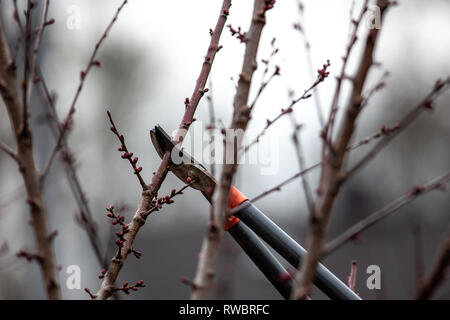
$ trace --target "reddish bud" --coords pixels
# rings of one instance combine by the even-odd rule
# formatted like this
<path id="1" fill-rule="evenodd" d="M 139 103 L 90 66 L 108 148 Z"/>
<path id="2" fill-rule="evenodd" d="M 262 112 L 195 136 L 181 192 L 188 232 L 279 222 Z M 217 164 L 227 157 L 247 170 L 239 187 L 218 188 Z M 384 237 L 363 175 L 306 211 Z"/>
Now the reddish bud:
<path id="1" fill-rule="evenodd" d="M 54 24 L 55 23 L 55 19 L 51 18 L 53 19 L 51 19 L 46 22 L 45 21 L 45 26 Z"/>

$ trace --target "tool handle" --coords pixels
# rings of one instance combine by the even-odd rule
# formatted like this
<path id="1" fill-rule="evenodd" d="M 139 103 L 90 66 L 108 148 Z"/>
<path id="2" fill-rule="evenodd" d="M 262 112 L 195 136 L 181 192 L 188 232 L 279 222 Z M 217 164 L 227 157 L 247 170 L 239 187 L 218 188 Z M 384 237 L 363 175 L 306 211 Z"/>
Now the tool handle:
<path id="1" fill-rule="evenodd" d="M 297 269 L 302 259 L 307 255 L 307 251 L 296 242 L 278 226 L 247 200 L 242 203 L 243 209 L 237 212 L 236 216 L 243 222 L 276 251 Z M 324 266 L 320 263 L 317 268 L 314 284 L 330 298 L 340 300 L 361 300 L 361 298 L 357 295 L 347 286 Z"/>
<path id="2" fill-rule="evenodd" d="M 238 222 L 228 229 L 228 231 L 234 239 L 265 276 L 285 299 L 289 299 L 292 287 L 291 285 L 291 281 L 286 270 L 264 244 L 251 229 L 242 222 Z"/>

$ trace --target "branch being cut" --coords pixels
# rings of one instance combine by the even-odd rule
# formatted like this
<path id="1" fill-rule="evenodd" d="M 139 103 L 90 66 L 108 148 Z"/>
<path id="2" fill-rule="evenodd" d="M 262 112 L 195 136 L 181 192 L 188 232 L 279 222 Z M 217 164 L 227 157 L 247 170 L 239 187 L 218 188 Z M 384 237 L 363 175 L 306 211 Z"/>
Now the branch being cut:
<path id="1" fill-rule="evenodd" d="M 207 234 L 203 241 L 202 250 L 200 254 L 191 298 L 196 300 L 208 298 L 212 286 L 219 248 L 223 232 L 223 227 L 226 223 L 229 198 L 229 192 L 231 185 L 233 176 L 237 169 L 237 163 L 225 164 L 212 199 L 214 220 L 210 225 L 208 229 Z M 249 30 L 246 34 L 244 41 L 246 46 L 244 56 L 242 68 L 233 105 L 234 109 L 233 118 L 230 128 L 235 130 L 240 129 L 245 132 L 247 126 L 250 118 L 250 109 L 248 105 L 248 99 L 252 78 L 257 66 L 256 58 L 260 39 L 266 20 L 265 15 L 267 10 L 273 7 L 274 1 L 260 0 L 255 0 L 253 10 L 252 18 Z M 240 142 L 238 138 L 238 144 L 235 149 L 234 139 L 226 138 L 225 150 L 240 150 Z"/>
<path id="2" fill-rule="evenodd" d="M 113 291 L 115 282 L 128 255 L 132 252 L 134 241 L 141 227 L 145 224 L 147 215 L 145 214 L 153 207 L 152 203 L 167 174 L 170 163 L 170 154 L 167 152 L 164 156 L 147 189 L 143 191 L 136 212 L 128 226 L 130 231 L 124 237 L 123 247 L 120 248 L 120 259 L 113 258 L 109 267 L 104 276 L 103 281 L 97 293 L 93 294 L 93 298 L 104 300 L 111 296 Z M 231 0 L 224 0 L 220 12 L 215 28 L 211 33 L 211 40 L 199 75 L 192 96 L 185 101 L 186 109 L 178 130 L 175 136 L 174 140 L 181 144 L 193 120 L 193 117 L 201 98 L 206 91 L 205 87 L 216 53 L 220 50 L 219 41 L 228 16 L 231 4 Z"/>

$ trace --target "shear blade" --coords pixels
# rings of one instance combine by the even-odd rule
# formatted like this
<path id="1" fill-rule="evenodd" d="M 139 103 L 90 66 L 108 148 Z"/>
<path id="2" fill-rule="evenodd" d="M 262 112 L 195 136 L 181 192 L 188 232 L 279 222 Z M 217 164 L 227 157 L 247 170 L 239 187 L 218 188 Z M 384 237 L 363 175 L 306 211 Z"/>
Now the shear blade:
<path id="1" fill-rule="evenodd" d="M 171 169 L 176 176 L 185 183 L 187 182 L 187 178 L 190 177 L 193 181 L 191 187 L 206 192 L 210 192 L 214 187 L 216 183 L 214 179 L 200 162 L 196 161 L 193 157 L 183 150 L 180 147 L 158 124 L 150 132 L 151 140 L 159 156 L 163 158 L 166 152 L 169 152 L 171 156 Z M 176 159 L 172 158 L 176 157 Z"/>

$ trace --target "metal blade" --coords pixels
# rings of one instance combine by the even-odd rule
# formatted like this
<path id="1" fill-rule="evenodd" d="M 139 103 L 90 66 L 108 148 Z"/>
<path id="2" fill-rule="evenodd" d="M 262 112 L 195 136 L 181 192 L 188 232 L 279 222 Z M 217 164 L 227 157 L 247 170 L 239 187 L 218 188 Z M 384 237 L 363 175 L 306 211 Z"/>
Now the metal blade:
<path id="1" fill-rule="evenodd" d="M 158 124 L 150 132 L 151 140 L 159 156 L 163 158 L 166 152 L 170 152 L 171 156 L 171 169 L 176 176 L 186 184 L 189 176 L 194 182 L 191 186 L 196 189 L 200 190 L 207 193 L 211 193 L 215 186 L 216 182 L 203 165 L 197 161 L 188 153 L 183 150 Z"/>

